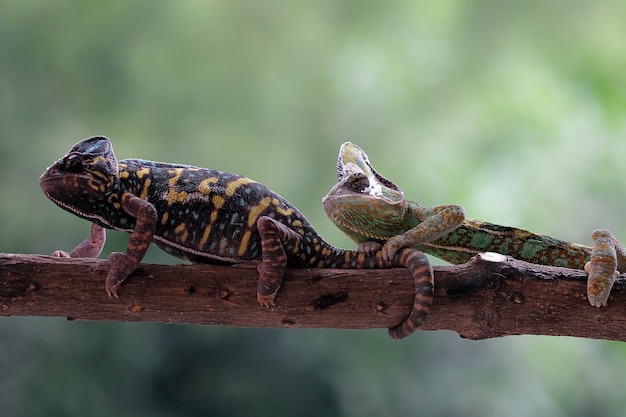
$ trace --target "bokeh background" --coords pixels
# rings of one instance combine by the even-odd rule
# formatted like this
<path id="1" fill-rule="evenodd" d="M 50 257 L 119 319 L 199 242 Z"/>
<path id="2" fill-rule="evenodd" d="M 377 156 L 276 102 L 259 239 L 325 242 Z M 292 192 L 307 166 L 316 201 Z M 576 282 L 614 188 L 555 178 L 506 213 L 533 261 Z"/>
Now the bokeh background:
<path id="1" fill-rule="evenodd" d="M 264 1 L 112 1 L 100 2 L 24 0 L 0 4 L 0 252 L 48 254 L 57 249 L 71 249 L 88 234 L 89 224 L 57 208 L 41 193 L 37 179 L 41 172 L 80 139 L 99 133 L 111 137 L 118 158 L 134 157 L 185 163 L 241 173 L 263 182 L 298 206 L 326 239 L 337 246 L 354 247 L 325 217 L 320 200 L 335 182 L 335 162 L 339 144 L 348 140 L 363 146 L 380 172 L 396 181 L 410 198 L 424 205 L 462 203 L 470 217 L 515 226 L 589 245 L 591 230 L 602 227 L 625 239 L 626 156 L 626 2 L 502 1 L 373 2 L 320 0 L 296 2 Z M 561 337 L 522 336 L 475 342 L 463 340 L 452 332 L 419 332 L 403 342 L 390 341 L 384 330 L 364 331 L 241 329 L 180 325 L 72 322 L 54 318 L 0 318 L 0 411 L 6 416 L 379 416 L 402 415 L 457 416 L 626 416 L 626 344 Z M 105 252 L 124 249 L 128 236 L 111 231 Z M 151 248 L 146 262 L 175 263 L 179 261 Z"/>

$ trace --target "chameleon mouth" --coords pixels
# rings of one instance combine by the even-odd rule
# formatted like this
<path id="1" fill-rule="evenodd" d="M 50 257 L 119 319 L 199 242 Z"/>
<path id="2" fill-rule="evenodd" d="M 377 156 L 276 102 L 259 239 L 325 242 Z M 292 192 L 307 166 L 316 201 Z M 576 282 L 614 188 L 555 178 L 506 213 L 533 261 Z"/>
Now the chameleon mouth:
<path id="1" fill-rule="evenodd" d="M 103 192 L 111 185 L 102 179 L 96 176 L 83 173 L 76 173 L 68 174 L 60 170 L 53 165 L 43 172 L 39 178 L 39 183 L 41 188 L 48 197 L 55 200 L 59 200 L 59 198 L 54 199 L 52 196 L 60 196 L 61 198 L 73 195 L 89 194 L 95 192 Z"/>
<path id="2" fill-rule="evenodd" d="M 107 227 L 112 227 L 110 222 L 101 216 L 92 214 L 96 210 L 80 210 L 77 203 L 82 200 L 79 196 L 85 191 L 81 184 L 87 184 L 90 182 L 102 183 L 97 178 L 95 179 L 91 176 L 83 174 L 75 174 L 70 177 L 58 171 L 52 166 L 45 171 L 39 178 L 40 187 L 48 199 L 61 208 L 75 215 L 84 219 L 97 222 Z M 83 207 L 86 204 L 82 203 Z"/>
<path id="3" fill-rule="evenodd" d="M 40 184 L 56 181 L 67 180 L 68 174 L 61 172 L 57 171 L 54 166 L 49 168 L 40 175 L 39 180 Z M 87 181 L 94 180 L 100 182 L 98 178 L 94 178 L 93 176 L 85 174 L 75 173 L 77 174 L 71 174 L 71 178 L 73 178 L 76 180 L 82 180 Z"/>
<path id="4" fill-rule="evenodd" d="M 70 212 L 76 215 L 84 216 L 84 213 L 81 212 L 70 205 L 65 203 L 62 201 L 56 198 L 48 192 L 44 190 L 44 194 L 45 194 L 47 198 L 57 205 L 65 210 Z"/>
<path id="5" fill-rule="evenodd" d="M 104 218 L 100 216 L 84 212 L 77 209 L 76 207 L 62 201 L 49 193 L 48 191 L 44 190 L 44 193 L 48 199 L 49 199 L 58 206 L 67 211 L 79 217 L 92 221 L 97 221 L 102 224 L 109 228 L 113 228 L 110 222 Z"/>

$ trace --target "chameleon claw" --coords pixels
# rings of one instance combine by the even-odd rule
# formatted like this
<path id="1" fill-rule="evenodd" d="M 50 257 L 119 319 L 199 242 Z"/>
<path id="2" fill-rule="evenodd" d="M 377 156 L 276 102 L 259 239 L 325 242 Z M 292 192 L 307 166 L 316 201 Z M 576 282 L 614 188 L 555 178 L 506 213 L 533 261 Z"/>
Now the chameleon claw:
<path id="1" fill-rule="evenodd" d="M 383 245 L 382 250 L 382 256 L 385 261 L 393 260 L 395 256 L 399 249 L 405 246 L 405 242 L 402 239 L 402 235 L 396 236 L 390 239 Z"/>
<path id="2" fill-rule="evenodd" d="M 68 252 L 58 250 L 54 252 L 53 252 L 51 256 L 53 257 L 64 258 L 70 258 L 70 256 Z"/>
<path id="3" fill-rule="evenodd" d="M 588 296 L 588 300 L 593 307 L 595 307 L 599 308 L 603 306 L 606 306 L 608 301 L 608 298 L 605 300 L 596 299 L 596 298 L 592 296 Z"/>
<path id="4" fill-rule="evenodd" d="M 415 246 L 403 235 L 398 235 L 391 238 L 385 242 L 382 248 L 382 256 L 385 261 L 390 261 L 394 259 L 398 251 L 405 247 Z"/>
<path id="5" fill-rule="evenodd" d="M 617 273 L 614 273 L 609 276 L 596 276 L 592 273 L 590 273 L 587 285 L 587 297 L 590 304 L 595 307 L 607 306 L 614 280 Z"/>
<path id="6" fill-rule="evenodd" d="M 116 297 L 114 298 L 119 298 L 117 290 L 118 290 L 118 286 L 113 286 L 105 285 L 105 290 L 110 299 L 111 298 Z"/>
<path id="7" fill-rule="evenodd" d="M 366 241 L 368 242 L 363 242 L 358 244 L 358 248 L 357 251 L 359 252 L 363 252 L 369 254 L 375 253 L 378 250 L 382 248 L 381 244 L 375 241 Z"/>
<path id="8" fill-rule="evenodd" d="M 263 306 L 267 308 L 271 307 L 269 306 L 274 306 L 275 304 L 274 300 L 276 296 L 276 292 L 272 293 L 274 294 L 266 295 L 262 295 L 258 293 L 257 294 L 257 301 Z"/>

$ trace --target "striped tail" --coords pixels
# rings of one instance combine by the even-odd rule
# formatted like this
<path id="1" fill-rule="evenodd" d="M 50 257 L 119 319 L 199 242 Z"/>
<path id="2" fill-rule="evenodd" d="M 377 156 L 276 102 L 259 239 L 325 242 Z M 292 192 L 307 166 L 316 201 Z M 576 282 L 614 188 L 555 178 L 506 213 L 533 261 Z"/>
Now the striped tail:
<path id="1" fill-rule="evenodd" d="M 426 318 L 433 300 L 434 290 L 433 270 L 425 254 L 414 248 L 403 248 L 398 251 L 392 261 L 384 260 L 380 249 L 375 252 L 363 252 L 340 249 L 330 245 L 312 232 L 303 236 L 281 223 L 267 216 L 262 216 L 257 221 L 257 228 L 261 236 L 262 246 L 262 262 L 256 267 L 260 273 L 257 291 L 257 299 L 261 305 L 268 306 L 273 305 L 275 297 L 290 259 L 301 266 L 308 267 L 350 269 L 380 269 L 396 267 L 406 267 L 414 278 L 415 294 L 413 307 L 408 317 L 399 325 L 389 330 L 389 335 L 395 339 L 407 337 L 417 329 Z"/>
<path id="2" fill-rule="evenodd" d="M 413 278 L 415 289 L 414 303 L 411 311 L 409 315 L 402 323 L 395 327 L 389 329 L 389 335 L 395 339 L 401 339 L 407 337 L 416 330 L 422 324 L 426 317 L 432 304 L 434 295 L 434 279 L 432 267 L 426 255 L 414 248 L 402 248 L 397 253 L 394 259 L 395 266 L 406 267 L 410 272 Z"/>
<path id="3" fill-rule="evenodd" d="M 417 249 L 406 247 L 398 250 L 392 262 L 383 260 L 381 249 L 373 253 L 352 251 L 329 247 L 330 251 L 323 267 L 329 268 L 352 269 L 379 269 L 397 267 L 403 267 L 408 269 L 413 279 L 415 290 L 413 306 L 409 314 L 404 321 L 397 326 L 389 329 L 389 335 L 395 339 L 405 338 L 418 329 L 426 318 L 433 302 L 434 294 L 434 274 L 430 263 L 426 255 Z"/>

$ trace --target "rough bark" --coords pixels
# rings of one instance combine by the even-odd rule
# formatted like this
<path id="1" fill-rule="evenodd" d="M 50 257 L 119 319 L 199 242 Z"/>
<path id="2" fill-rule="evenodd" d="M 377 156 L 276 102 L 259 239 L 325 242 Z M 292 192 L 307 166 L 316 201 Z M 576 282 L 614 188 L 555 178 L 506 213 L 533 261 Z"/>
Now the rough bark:
<path id="1" fill-rule="evenodd" d="M 120 288 L 120 299 L 106 297 L 103 285 L 109 264 L 104 260 L 82 259 L 61 259 L 38 255 L 0 254 L 0 315 L 5 316 L 57 316 L 83 320 L 108 321 L 143 321 L 234 326 L 299 328 L 304 327 L 358 329 L 392 327 L 402 321 L 412 307 L 413 287 L 407 271 L 403 269 L 379 270 L 289 269 L 274 306 L 268 309 L 258 305 L 255 296 L 257 273 L 255 266 L 177 265 L 173 266 L 142 264 Z M 626 341 L 626 293 L 623 278 L 617 278 L 608 307 L 597 309 L 586 301 L 586 273 L 582 271 L 535 265 L 494 254 L 484 254 L 461 266 L 435 267 L 435 302 L 422 330 L 450 329 L 466 338 L 481 339 L 520 334 L 575 336 L 589 338 Z"/>

